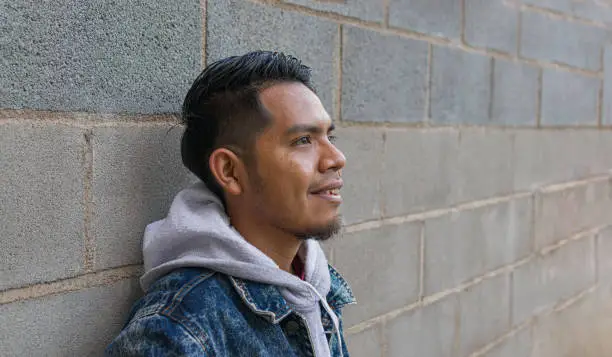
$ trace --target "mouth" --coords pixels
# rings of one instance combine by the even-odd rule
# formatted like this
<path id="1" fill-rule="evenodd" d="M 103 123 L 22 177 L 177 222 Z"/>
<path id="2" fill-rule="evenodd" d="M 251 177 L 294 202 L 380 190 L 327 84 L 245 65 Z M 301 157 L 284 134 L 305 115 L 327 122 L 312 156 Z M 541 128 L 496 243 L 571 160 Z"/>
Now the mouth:
<path id="1" fill-rule="evenodd" d="M 339 181 L 326 186 L 321 189 L 311 192 L 311 196 L 312 195 L 319 198 L 324 199 L 333 203 L 339 204 L 343 201 L 340 192 L 341 187 L 342 189 L 342 183 L 343 182 Z"/>

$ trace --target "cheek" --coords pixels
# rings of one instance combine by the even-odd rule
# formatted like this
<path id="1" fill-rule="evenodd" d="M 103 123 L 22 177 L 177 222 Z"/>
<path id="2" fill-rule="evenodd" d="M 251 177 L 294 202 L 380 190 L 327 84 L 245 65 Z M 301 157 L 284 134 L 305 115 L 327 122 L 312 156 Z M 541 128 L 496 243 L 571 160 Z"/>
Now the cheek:
<path id="1" fill-rule="evenodd" d="M 292 154 L 280 155 L 272 164 L 271 162 L 269 168 L 273 168 L 271 173 L 279 177 L 284 177 L 286 182 L 298 185 L 301 183 L 309 185 L 315 169 L 311 155 L 304 153 L 296 153 Z"/>
<path id="2" fill-rule="evenodd" d="M 294 183 L 295 188 L 305 194 L 307 193 L 313 182 L 313 167 L 311 161 L 307 159 L 303 158 L 297 158 L 290 161 L 286 167 L 286 172 L 287 176 L 290 176 L 289 180 Z"/>
<path id="3" fill-rule="evenodd" d="M 294 153 L 292 154 L 282 154 L 270 156 L 264 160 L 260 161 L 259 169 L 260 175 L 268 195 L 272 198 L 287 205 L 291 200 L 293 205 L 299 200 L 303 200 L 307 195 L 309 190 L 314 182 L 314 177 L 316 170 L 311 156 L 306 153 Z"/>

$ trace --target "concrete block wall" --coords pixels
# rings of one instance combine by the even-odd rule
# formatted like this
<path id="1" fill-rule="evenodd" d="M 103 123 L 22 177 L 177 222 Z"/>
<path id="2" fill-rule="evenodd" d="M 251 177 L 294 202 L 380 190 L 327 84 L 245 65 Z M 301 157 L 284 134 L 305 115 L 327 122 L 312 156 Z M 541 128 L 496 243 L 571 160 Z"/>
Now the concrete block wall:
<path id="1" fill-rule="evenodd" d="M 592 357 L 612 354 L 607 332 L 612 326 L 612 4 L 599 0 L 207 0 L 167 2 L 0 1 L 0 174 L 0 355 L 97 356 L 121 326 L 131 304 L 141 294 L 136 279 L 142 272 L 139 247 L 145 224 L 163 216 L 174 194 L 194 179 L 180 164 L 178 142 L 181 132 L 175 117 L 188 86 L 205 64 L 222 57 L 261 48 L 292 52 L 313 67 L 319 95 L 339 127 L 339 144 L 347 156 L 344 214 L 346 233 L 325 245 L 330 261 L 350 280 L 359 303 L 345 309 L 345 323 L 351 356 Z"/>

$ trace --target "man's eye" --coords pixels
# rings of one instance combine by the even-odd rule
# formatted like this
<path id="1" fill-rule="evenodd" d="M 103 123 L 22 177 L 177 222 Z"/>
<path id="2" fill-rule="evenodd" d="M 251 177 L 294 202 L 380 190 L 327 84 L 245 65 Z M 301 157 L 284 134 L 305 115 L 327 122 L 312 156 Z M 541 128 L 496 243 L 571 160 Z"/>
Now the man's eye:
<path id="1" fill-rule="evenodd" d="M 294 140 L 294 145 L 304 145 L 312 143 L 310 137 L 306 136 L 298 138 L 295 142 Z"/>

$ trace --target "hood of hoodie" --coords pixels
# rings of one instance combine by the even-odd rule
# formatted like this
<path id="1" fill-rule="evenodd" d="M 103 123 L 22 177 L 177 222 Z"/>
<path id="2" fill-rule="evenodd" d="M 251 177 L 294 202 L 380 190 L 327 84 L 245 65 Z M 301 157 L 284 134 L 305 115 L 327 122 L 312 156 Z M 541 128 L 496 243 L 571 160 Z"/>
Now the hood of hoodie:
<path id="1" fill-rule="evenodd" d="M 324 298 L 330 290 L 330 279 L 327 260 L 318 242 L 314 240 L 306 240 L 297 254 L 304 264 L 304 280 L 280 269 L 274 261 L 248 242 L 232 227 L 219 198 L 210 191 L 204 183 L 200 182 L 179 192 L 173 201 L 166 218 L 149 224 L 146 228 L 143 241 L 144 273 L 140 280 L 145 292 L 154 281 L 175 269 L 185 267 L 201 267 L 216 271 L 230 276 L 276 286 L 289 305 L 305 317 L 309 326 L 314 333 L 321 356 L 330 355 L 320 321 L 319 301 L 333 318 L 337 331 L 338 325 L 334 315 Z"/>

